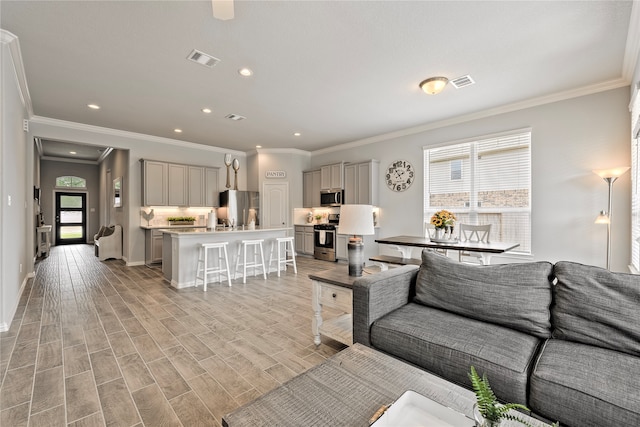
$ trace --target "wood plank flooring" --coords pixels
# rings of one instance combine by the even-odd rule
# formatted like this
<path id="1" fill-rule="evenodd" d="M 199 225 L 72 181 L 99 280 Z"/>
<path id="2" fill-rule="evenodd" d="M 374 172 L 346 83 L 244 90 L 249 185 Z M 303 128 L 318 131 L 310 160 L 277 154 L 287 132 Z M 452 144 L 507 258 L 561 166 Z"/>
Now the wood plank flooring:
<path id="1" fill-rule="evenodd" d="M 53 246 L 49 256 L 36 264 L 36 277 L 28 281 L 10 330 L 0 333 L 0 426 L 219 426 L 223 415 L 263 394 L 344 348 L 343 344 L 327 339 L 316 349 L 311 332 L 311 283 L 307 274 L 333 267 L 331 263 L 298 256 L 298 275 L 290 268 L 279 278 L 273 273 L 266 279 L 249 277 L 246 284 L 235 280 L 232 287 L 209 283 L 207 293 L 201 287 L 177 290 L 162 279 L 161 268 L 128 267 L 120 260 L 99 261 L 90 245 Z"/>

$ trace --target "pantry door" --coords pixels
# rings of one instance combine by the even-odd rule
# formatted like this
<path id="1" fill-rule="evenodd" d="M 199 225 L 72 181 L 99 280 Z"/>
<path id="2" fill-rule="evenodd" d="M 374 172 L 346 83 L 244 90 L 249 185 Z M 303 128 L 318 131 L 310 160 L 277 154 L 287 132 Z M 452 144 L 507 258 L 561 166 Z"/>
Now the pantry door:
<path id="1" fill-rule="evenodd" d="M 288 183 L 264 183 L 262 195 L 263 216 L 261 226 L 263 228 L 281 228 L 289 225 L 288 213 L 289 211 L 289 187 Z"/>

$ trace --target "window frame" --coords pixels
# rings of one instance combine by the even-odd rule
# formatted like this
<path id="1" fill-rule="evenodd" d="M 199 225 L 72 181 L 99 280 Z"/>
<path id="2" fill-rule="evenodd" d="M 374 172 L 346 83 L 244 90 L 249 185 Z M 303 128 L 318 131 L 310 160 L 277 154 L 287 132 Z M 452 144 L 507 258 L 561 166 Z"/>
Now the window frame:
<path id="1" fill-rule="evenodd" d="M 471 223 L 478 223 L 477 219 L 479 214 L 488 214 L 514 213 L 523 212 L 527 217 L 526 221 L 528 229 L 524 232 L 527 237 L 528 248 L 519 247 L 504 256 L 522 258 L 528 258 L 532 256 L 532 166 L 531 154 L 533 135 L 532 128 L 522 128 L 508 131 L 441 143 L 427 146 L 423 146 L 423 221 L 426 223 L 430 221 L 431 216 L 436 210 L 443 209 L 451 210 L 469 216 Z M 465 207 L 430 206 L 430 182 L 429 155 L 432 150 L 466 144 L 481 143 L 495 139 L 514 137 L 519 135 L 528 137 L 528 163 L 529 171 L 527 187 L 528 195 L 527 207 L 487 207 L 480 206 L 475 189 L 469 189 L 469 199 L 464 202 Z M 471 161 L 478 158 L 476 150 L 470 149 L 470 164 L 466 166 L 468 168 L 467 173 L 463 173 L 462 179 L 466 177 L 480 181 L 476 175 L 477 161 Z M 495 237 L 492 232 L 492 241 L 501 241 Z M 465 170 L 464 161 L 462 170 Z"/>

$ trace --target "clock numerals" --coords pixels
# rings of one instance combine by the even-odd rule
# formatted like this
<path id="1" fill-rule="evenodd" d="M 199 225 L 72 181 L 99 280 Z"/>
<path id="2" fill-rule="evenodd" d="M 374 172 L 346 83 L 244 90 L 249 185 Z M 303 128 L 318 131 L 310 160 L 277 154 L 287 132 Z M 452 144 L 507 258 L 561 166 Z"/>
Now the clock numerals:
<path id="1" fill-rule="evenodd" d="M 407 190 L 410 187 L 414 180 L 415 175 L 413 167 L 408 161 L 402 160 L 398 160 L 393 162 L 389 165 L 385 174 L 385 180 L 387 185 L 391 190 L 399 192 Z"/>

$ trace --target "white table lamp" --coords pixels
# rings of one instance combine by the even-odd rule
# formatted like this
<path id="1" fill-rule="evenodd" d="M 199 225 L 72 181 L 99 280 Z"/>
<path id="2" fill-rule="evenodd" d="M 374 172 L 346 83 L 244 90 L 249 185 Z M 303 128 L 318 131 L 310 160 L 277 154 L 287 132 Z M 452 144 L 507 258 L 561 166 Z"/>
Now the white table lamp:
<path id="1" fill-rule="evenodd" d="M 364 246 L 361 236 L 366 235 L 373 235 L 375 232 L 373 221 L 373 207 L 370 205 L 342 205 L 340 209 L 340 218 L 338 228 L 338 234 L 346 234 L 351 236 L 348 243 L 348 253 L 349 275 L 358 277 L 362 275 L 364 263 Z"/>

